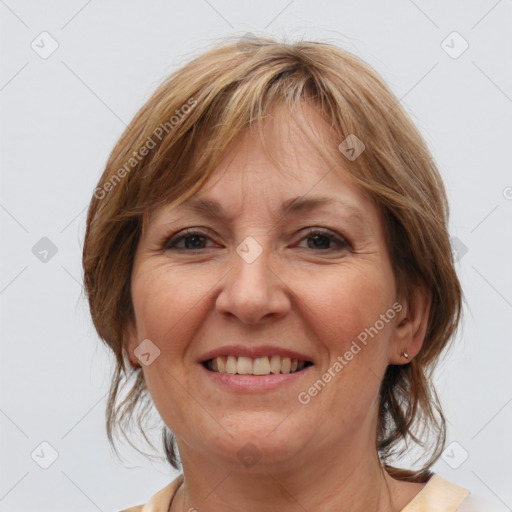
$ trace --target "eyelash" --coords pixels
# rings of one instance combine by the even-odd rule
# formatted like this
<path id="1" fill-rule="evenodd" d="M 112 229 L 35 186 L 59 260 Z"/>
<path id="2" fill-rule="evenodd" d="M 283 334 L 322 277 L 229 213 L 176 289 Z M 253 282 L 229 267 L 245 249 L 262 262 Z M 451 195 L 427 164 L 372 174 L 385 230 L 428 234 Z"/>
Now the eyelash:
<path id="1" fill-rule="evenodd" d="M 170 237 L 165 237 L 162 246 L 162 250 L 174 250 L 190 252 L 198 252 L 209 248 L 190 249 L 174 247 L 181 241 L 194 236 L 199 236 L 207 238 L 211 238 L 207 234 L 194 228 L 188 228 Z M 311 228 L 303 237 L 301 240 L 311 238 L 315 235 L 320 235 L 335 243 L 339 246 L 338 249 L 332 248 L 323 250 L 322 252 L 329 252 L 337 250 L 344 250 L 350 248 L 350 244 L 342 237 L 329 230 L 322 228 Z"/>

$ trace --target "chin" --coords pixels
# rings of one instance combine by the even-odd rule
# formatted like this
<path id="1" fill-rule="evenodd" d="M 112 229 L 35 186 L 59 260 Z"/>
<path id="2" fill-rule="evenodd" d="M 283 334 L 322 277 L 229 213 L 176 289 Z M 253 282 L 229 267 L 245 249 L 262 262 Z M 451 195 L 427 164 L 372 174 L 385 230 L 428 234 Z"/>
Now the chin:
<path id="1" fill-rule="evenodd" d="M 213 444 L 219 457 L 226 458 L 229 463 L 238 465 L 242 468 L 252 468 L 257 465 L 264 466 L 284 463 L 297 457 L 307 442 L 305 433 L 298 435 L 298 428 L 292 424 L 287 425 L 286 415 L 265 413 L 265 421 L 262 421 L 261 412 L 251 414 L 246 412 L 242 420 L 239 416 L 233 419 L 234 423 L 224 421 L 223 425 L 226 430 L 222 436 L 210 441 L 210 451 Z"/>

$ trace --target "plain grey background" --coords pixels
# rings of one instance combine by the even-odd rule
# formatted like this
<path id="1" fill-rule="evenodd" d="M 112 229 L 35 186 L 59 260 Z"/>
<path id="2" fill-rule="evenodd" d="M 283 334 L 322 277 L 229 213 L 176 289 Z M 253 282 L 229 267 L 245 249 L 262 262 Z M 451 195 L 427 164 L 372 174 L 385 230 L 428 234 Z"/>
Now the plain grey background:
<path id="1" fill-rule="evenodd" d="M 468 306 L 456 346 L 436 373 L 436 383 L 449 424 L 447 451 L 433 468 L 440 475 L 493 502 L 500 511 L 512 510 L 511 466 L 512 384 L 511 364 L 512 272 L 512 175 L 510 165 L 512 102 L 511 1 L 403 1 L 265 0 L 254 2 L 227 0 L 156 1 L 84 0 L 52 1 L 0 0 L 1 52 L 0 86 L 1 164 L 0 220 L 2 228 L 0 290 L 1 321 L 0 454 L 0 511 L 113 511 L 144 502 L 176 476 L 165 463 L 151 462 L 129 448 L 123 449 L 124 463 L 113 457 L 107 443 L 104 425 L 105 396 L 110 376 L 111 360 L 93 328 L 82 292 L 81 254 L 87 206 L 110 151 L 126 125 L 161 80 L 222 35 L 254 33 L 333 42 L 365 59 L 387 81 L 413 118 L 430 147 L 446 183 L 451 209 L 450 230 Z"/>

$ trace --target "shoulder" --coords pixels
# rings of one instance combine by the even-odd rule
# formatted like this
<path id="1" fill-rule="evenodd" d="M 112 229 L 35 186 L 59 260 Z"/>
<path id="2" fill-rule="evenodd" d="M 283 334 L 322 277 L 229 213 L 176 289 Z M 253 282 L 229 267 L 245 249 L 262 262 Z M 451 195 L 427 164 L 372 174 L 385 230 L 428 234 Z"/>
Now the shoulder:
<path id="1" fill-rule="evenodd" d="M 159 512 L 163 510 L 168 511 L 172 500 L 177 490 L 183 482 L 183 474 L 180 474 L 168 485 L 157 492 L 150 498 L 148 502 L 143 505 L 134 506 L 120 511 L 121 512 Z"/>
<path id="2" fill-rule="evenodd" d="M 464 500 L 470 493 L 468 490 L 453 483 L 443 478 L 438 474 L 433 474 L 426 484 L 407 506 L 401 512 L 457 512 L 459 507 Z"/>
<path id="3" fill-rule="evenodd" d="M 442 477 L 438 474 L 434 474 L 423 489 L 411 503 L 411 512 L 421 511 L 431 512 L 499 512 L 501 509 L 478 496 L 473 494 L 467 489 L 456 484 Z"/>

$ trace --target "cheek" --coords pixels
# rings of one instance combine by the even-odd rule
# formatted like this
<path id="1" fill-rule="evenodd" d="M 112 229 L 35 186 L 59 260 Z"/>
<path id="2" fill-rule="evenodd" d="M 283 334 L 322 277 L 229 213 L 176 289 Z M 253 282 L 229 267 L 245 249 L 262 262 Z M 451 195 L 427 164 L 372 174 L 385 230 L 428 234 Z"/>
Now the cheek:
<path id="1" fill-rule="evenodd" d="M 394 310 L 388 315 L 387 322 L 381 321 L 381 315 L 386 315 L 394 301 L 393 289 L 383 273 L 366 268 L 360 270 L 352 267 L 319 282 L 317 287 L 308 286 L 303 282 L 296 291 L 305 301 L 302 313 L 306 327 L 311 329 L 311 335 L 319 350 L 323 352 L 322 367 L 303 391 L 311 398 L 309 411 L 320 410 L 329 415 L 344 432 L 356 430 L 374 414 L 378 401 L 381 379 L 389 360 L 388 354 L 393 325 Z M 326 384 L 318 384 L 319 380 Z"/>
<path id="2" fill-rule="evenodd" d="M 132 297 L 138 329 L 138 336 L 142 339 L 149 338 L 157 345 L 162 352 L 171 352 L 175 353 L 183 349 L 184 344 L 189 337 L 189 331 L 195 325 L 190 320 L 201 308 L 201 300 L 204 296 L 204 286 L 199 286 L 201 279 L 173 269 L 160 266 L 152 269 L 147 269 L 140 273 L 140 278 L 135 279 L 132 285 Z"/>
<path id="3" fill-rule="evenodd" d="M 200 325 L 200 316 L 207 314 L 205 307 L 209 307 L 205 299 L 205 281 L 198 276 L 197 272 L 193 275 L 168 265 L 142 268 L 132 283 L 132 296 L 137 324 L 137 334 L 140 340 L 149 339 L 158 347 L 160 354 L 150 365 L 142 367 L 147 388 L 157 410 L 167 426 L 178 435 L 186 436 L 188 422 L 200 422 L 205 412 L 194 400 L 190 401 L 190 392 L 185 384 L 187 380 L 186 352 L 190 342 L 196 336 L 196 332 Z"/>
<path id="4" fill-rule="evenodd" d="M 315 287 L 309 286 L 301 292 L 301 296 L 307 296 L 309 304 L 314 306 L 319 315 L 330 320 L 327 325 L 337 326 L 341 325 L 366 327 L 369 320 L 373 323 L 393 302 L 392 288 L 382 274 L 369 268 L 361 269 L 352 268 L 344 269 L 319 283 Z"/>
<path id="5" fill-rule="evenodd" d="M 312 327 L 314 338 L 329 354 L 330 361 L 343 354 L 352 347 L 354 341 L 361 349 L 353 348 L 353 360 L 358 360 L 367 368 L 370 361 L 379 362 L 380 358 L 385 359 L 392 326 L 392 317 L 388 314 L 384 322 L 381 318 L 392 306 L 394 299 L 394 287 L 388 273 L 378 268 L 347 266 L 328 278 L 317 281 L 315 286 L 302 280 L 296 289 L 296 294 L 302 298 L 307 308 L 303 308 L 303 313 L 308 315 L 307 323 Z"/>

